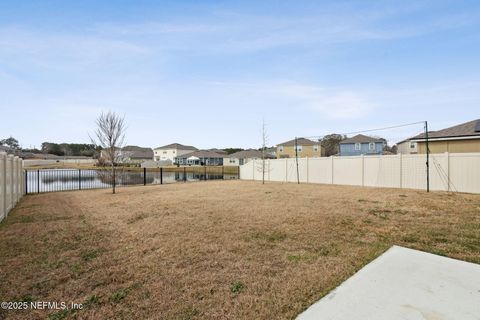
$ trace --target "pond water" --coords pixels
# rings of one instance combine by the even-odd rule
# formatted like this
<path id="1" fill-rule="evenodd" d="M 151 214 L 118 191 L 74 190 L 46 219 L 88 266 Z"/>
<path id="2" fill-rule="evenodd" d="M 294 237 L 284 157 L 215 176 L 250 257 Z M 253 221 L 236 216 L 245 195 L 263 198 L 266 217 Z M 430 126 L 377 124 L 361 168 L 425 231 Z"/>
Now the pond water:
<path id="1" fill-rule="evenodd" d="M 77 190 L 103 188 L 110 188 L 113 183 L 112 171 L 102 170 L 52 169 L 46 169 L 44 170 L 27 170 L 25 174 L 26 182 L 26 193 L 32 193 Z M 115 180 L 117 186 L 121 186 L 151 184 L 164 184 L 180 182 L 189 182 L 207 180 L 238 179 L 238 175 L 234 174 L 183 172 L 174 172 L 154 170 L 149 171 L 147 170 L 144 178 L 144 171 L 117 171 Z"/>

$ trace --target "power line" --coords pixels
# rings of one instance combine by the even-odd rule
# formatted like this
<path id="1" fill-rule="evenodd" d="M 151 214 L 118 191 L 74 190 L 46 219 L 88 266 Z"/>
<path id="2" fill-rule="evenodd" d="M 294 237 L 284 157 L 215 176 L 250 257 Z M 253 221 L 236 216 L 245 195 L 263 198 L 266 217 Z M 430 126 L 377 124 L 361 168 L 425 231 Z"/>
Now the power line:
<path id="1" fill-rule="evenodd" d="M 385 127 L 373 129 L 368 129 L 360 131 L 351 132 L 343 133 L 339 133 L 339 135 L 347 135 L 363 133 L 367 132 L 378 131 L 393 129 L 397 128 L 404 127 L 421 124 L 425 124 L 425 121 L 420 121 L 418 122 L 410 123 Z M 307 138 L 311 138 L 324 137 L 319 135 L 320 136 L 316 136 L 304 137 Z"/>

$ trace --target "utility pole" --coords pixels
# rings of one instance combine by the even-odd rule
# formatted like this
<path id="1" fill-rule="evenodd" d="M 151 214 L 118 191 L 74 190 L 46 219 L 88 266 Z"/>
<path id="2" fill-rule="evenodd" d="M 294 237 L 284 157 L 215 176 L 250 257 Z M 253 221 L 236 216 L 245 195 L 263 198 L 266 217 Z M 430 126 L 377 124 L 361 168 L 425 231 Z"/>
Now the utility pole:
<path id="1" fill-rule="evenodd" d="M 298 156 L 298 140 L 296 136 L 295 139 L 295 152 L 296 164 L 297 180 L 297 184 L 300 184 L 299 177 L 299 173 Z"/>
<path id="2" fill-rule="evenodd" d="M 427 179 L 427 192 L 431 191 L 430 190 L 430 180 L 429 163 L 429 152 L 430 154 L 429 147 L 429 138 L 428 125 L 428 121 L 425 121 L 425 127 L 426 145 L 426 161 Z"/>

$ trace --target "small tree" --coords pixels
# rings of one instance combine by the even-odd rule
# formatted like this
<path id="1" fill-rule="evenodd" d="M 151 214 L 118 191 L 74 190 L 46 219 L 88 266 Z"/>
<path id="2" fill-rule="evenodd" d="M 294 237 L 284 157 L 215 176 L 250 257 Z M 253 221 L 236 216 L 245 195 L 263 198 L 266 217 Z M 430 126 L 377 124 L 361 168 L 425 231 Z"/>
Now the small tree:
<path id="1" fill-rule="evenodd" d="M 10 136 L 9 138 L 4 139 L 0 140 L 0 146 L 4 146 L 4 145 L 10 148 L 15 150 L 20 149 L 20 146 L 18 140 Z"/>
<path id="2" fill-rule="evenodd" d="M 345 135 L 337 134 L 330 134 L 325 136 L 324 136 L 322 140 L 321 139 L 321 144 L 325 151 L 325 156 L 329 157 L 330 156 L 338 154 L 340 150 L 339 145 L 340 142 L 346 138 L 346 136 Z"/>
<path id="3" fill-rule="evenodd" d="M 266 152 L 268 141 L 268 136 L 264 119 L 262 121 L 262 184 L 266 183 L 265 182 L 265 162 Z"/>
<path id="4" fill-rule="evenodd" d="M 91 139 L 93 144 L 102 148 L 102 155 L 107 165 L 111 165 L 111 170 L 104 171 L 111 178 L 112 184 L 112 193 L 115 194 L 116 180 L 116 166 L 123 157 L 121 150 L 124 145 L 126 126 L 124 118 L 110 111 L 106 113 L 103 113 L 97 118 L 96 123 L 97 128 L 95 132 L 95 137 Z"/>

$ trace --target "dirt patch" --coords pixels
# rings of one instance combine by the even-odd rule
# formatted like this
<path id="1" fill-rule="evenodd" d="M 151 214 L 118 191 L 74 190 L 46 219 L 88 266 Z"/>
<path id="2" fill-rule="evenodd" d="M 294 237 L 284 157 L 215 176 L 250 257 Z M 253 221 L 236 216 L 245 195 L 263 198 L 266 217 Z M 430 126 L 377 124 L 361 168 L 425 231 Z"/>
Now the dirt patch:
<path id="1" fill-rule="evenodd" d="M 187 184 L 120 188 L 115 196 L 107 190 L 97 190 L 44 194 L 27 196 L 0 226 L 0 295 L 4 301 L 65 301 L 85 304 L 82 310 L 0 311 L 0 318 L 43 319 L 48 316 L 54 319 L 158 318 L 165 319 L 291 319 L 393 244 L 414 248 L 480 264 L 480 196 L 474 195 L 343 186 L 269 183 L 265 185 L 243 181 L 211 181 Z"/>

